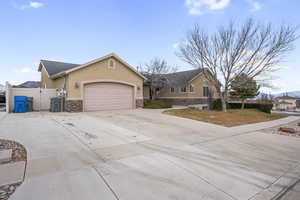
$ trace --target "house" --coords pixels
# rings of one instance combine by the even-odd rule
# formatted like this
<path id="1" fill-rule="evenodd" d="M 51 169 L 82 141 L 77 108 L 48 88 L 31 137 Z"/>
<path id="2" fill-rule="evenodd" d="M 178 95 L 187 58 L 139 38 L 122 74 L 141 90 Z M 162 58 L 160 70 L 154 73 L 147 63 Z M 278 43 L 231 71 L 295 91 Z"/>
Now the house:
<path id="1" fill-rule="evenodd" d="M 275 98 L 274 106 L 273 108 L 274 110 L 291 111 L 296 111 L 300 110 L 300 98 L 293 97 L 289 96 L 283 96 Z"/>
<path id="2" fill-rule="evenodd" d="M 172 73 L 166 74 L 163 76 L 165 80 L 166 84 L 162 87 L 156 89 L 156 98 L 165 101 L 174 105 L 198 105 L 204 109 L 207 109 L 214 99 L 218 99 L 218 96 L 215 88 L 205 77 L 202 69 L 194 69 L 196 70 L 191 70 Z M 149 99 L 149 88 L 144 87 L 145 93 L 144 97 Z"/>
<path id="3" fill-rule="evenodd" d="M 0 106 L 5 103 L 5 86 L 0 84 Z"/>
<path id="4" fill-rule="evenodd" d="M 65 93 L 65 110 L 69 112 L 94 111 L 104 110 L 127 109 L 131 109 L 143 106 L 143 83 L 146 78 L 114 53 L 113 53 L 84 64 L 74 64 L 45 60 L 41 60 L 38 71 L 41 72 L 41 88 L 55 88 Z"/>
<path id="5" fill-rule="evenodd" d="M 41 82 L 39 81 L 27 81 L 23 83 L 18 85 L 13 86 L 13 88 L 39 88 L 41 86 Z"/>

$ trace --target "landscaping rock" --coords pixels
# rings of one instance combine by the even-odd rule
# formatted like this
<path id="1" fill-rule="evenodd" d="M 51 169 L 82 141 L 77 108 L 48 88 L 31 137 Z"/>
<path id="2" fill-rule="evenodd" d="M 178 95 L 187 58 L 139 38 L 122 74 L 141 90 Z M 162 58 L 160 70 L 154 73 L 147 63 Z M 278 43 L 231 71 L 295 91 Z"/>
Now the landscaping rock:
<path id="1" fill-rule="evenodd" d="M 8 200 L 9 198 L 23 182 L 26 168 L 27 158 L 27 152 L 24 146 L 17 142 L 13 141 L 0 139 L 0 172 L 2 173 L 0 177 L 0 200 Z"/>
<path id="2" fill-rule="evenodd" d="M 292 134 L 296 133 L 296 130 L 292 128 L 281 127 L 280 126 L 279 131 L 288 133 L 292 133 Z"/>

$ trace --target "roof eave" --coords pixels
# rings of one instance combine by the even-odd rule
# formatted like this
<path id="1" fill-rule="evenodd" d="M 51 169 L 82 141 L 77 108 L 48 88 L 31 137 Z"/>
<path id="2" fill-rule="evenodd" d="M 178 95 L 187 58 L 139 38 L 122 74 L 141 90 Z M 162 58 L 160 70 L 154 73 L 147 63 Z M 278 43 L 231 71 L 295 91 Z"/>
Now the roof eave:
<path id="1" fill-rule="evenodd" d="M 51 76 L 50 77 L 51 79 L 55 79 L 65 76 L 67 74 L 66 71 L 64 71 L 59 73 L 58 73 Z"/>
<path id="2" fill-rule="evenodd" d="M 44 68 L 47 74 L 48 78 L 50 78 L 50 76 L 47 70 L 42 61 L 41 59 L 40 64 L 38 70 L 38 72 L 41 72 L 42 70 L 42 68 Z"/>

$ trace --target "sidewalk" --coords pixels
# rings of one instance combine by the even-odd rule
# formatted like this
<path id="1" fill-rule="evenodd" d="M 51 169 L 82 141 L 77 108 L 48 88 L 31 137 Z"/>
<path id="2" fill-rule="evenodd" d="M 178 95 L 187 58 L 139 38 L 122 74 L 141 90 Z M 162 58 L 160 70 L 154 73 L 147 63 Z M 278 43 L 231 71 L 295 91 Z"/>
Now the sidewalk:
<path id="1" fill-rule="evenodd" d="M 230 128 L 230 131 L 233 133 L 243 133 L 259 131 L 260 130 L 273 127 L 282 125 L 293 122 L 294 121 L 300 120 L 300 117 L 293 116 L 289 116 L 289 117 L 271 121 L 258 123 L 250 124 L 245 125 L 237 126 Z"/>
<path id="2" fill-rule="evenodd" d="M 6 112 L 0 112 L 0 121 L 6 114 Z"/>

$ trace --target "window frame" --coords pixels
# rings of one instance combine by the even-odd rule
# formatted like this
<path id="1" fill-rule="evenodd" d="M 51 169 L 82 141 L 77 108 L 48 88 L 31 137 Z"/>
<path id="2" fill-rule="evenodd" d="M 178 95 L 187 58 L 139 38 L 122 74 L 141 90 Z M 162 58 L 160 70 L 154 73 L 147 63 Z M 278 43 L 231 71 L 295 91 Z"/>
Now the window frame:
<path id="1" fill-rule="evenodd" d="M 209 97 L 209 87 L 207 86 L 203 86 L 203 96 L 205 97 Z"/>
<path id="2" fill-rule="evenodd" d="M 187 93 L 187 87 L 186 86 L 184 87 L 180 87 L 180 92 L 183 93 Z M 184 88 L 184 92 L 183 90 Z"/>
<path id="3" fill-rule="evenodd" d="M 170 87 L 170 93 L 175 93 L 175 88 L 174 87 Z"/>
<path id="4" fill-rule="evenodd" d="M 191 93 L 195 93 L 195 86 L 192 84 L 190 84 L 189 87 L 189 92 Z M 191 87 L 193 90 L 191 92 Z"/>

